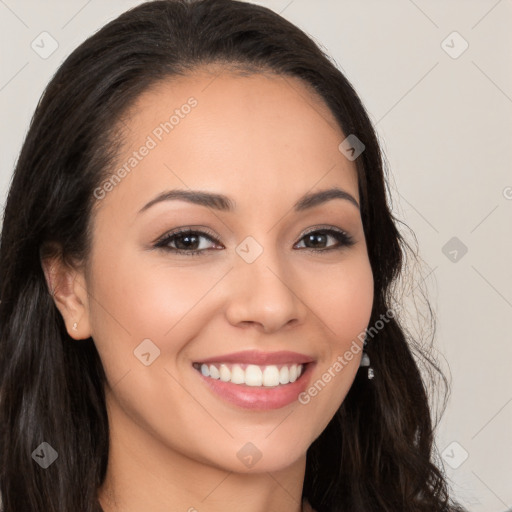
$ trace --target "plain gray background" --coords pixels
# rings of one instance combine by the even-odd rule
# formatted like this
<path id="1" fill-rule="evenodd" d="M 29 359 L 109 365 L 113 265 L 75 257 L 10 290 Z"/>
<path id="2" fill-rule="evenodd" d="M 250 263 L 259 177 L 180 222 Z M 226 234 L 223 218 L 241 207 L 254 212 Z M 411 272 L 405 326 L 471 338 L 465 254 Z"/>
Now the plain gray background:
<path id="1" fill-rule="evenodd" d="M 331 55 L 361 96 L 375 125 L 390 166 L 393 212 L 414 231 L 425 266 L 415 285 L 426 287 L 437 318 L 436 345 L 443 356 L 443 369 L 451 371 L 452 395 L 437 434 L 437 443 L 455 495 L 473 512 L 500 512 L 512 507 L 512 381 L 510 374 L 512 351 L 510 321 L 512 317 L 512 169 L 512 64 L 512 0 L 318 0 L 269 0 L 256 2 L 275 10 L 310 34 Z M 66 56 L 89 35 L 127 8 L 141 3 L 137 0 L 46 0 L 0 0 L 1 67 L 0 82 L 1 131 L 0 200 L 3 204 L 13 169 L 34 109 L 46 83 Z"/>

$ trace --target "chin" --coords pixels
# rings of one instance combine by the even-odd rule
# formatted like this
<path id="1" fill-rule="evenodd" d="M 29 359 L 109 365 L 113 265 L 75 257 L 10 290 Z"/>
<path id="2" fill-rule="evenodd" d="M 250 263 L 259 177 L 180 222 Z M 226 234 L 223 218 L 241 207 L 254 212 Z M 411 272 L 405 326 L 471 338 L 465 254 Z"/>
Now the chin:
<path id="1" fill-rule="evenodd" d="M 301 442 L 289 435 L 287 442 L 276 436 L 275 440 L 265 439 L 242 442 L 238 442 L 233 449 L 236 456 L 218 461 L 226 470 L 245 474 L 264 473 L 281 471 L 295 464 L 300 464 L 302 459 L 305 461 L 306 452 L 310 444 L 305 441 Z"/>

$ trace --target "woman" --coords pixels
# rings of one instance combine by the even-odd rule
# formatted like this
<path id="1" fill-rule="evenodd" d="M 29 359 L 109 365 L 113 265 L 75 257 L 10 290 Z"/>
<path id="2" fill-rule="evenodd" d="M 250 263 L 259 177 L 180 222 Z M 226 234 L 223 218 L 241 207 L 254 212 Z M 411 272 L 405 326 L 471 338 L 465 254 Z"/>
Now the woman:
<path id="1" fill-rule="evenodd" d="M 252 511 L 455 511 L 442 474 L 433 463 L 433 427 L 424 383 L 395 310 L 391 287 L 401 274 L 405 245 L 388 208 L 382 160 L 376 136 L 359 98 L 342 74 L 303 32 L 266 8 L 229 0 L 166 0 L 146 3 L 121 15 L 77 48 L 61 66 L 40 100 L 18 162 L 6 206 L 0 252 L 1 292 L 1 417 L 3 462 L 0 484 L 4 512 L 27 511 L 245 510 Z"/>

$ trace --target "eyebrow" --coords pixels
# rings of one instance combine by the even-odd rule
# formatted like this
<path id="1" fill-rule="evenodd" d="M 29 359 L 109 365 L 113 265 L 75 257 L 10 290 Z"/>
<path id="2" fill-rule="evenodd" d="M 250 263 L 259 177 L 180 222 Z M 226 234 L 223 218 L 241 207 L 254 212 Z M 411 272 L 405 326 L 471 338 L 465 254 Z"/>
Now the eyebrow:
<path id="1" fill-rule="evenodd" d="M 149 209 L 153 206 L 159 203 L 174 200 L 180 200 L 221 211 L 232 212 L 236 209 L 236 203 L 226 195 L 207 192 L 192 190 L 180 190 L 178 189 L 165 192 L 157 196 L 140 209 L 139 214 Z M 356 199 L 349 193 L 337 187 L 332 188 L 312 193 L 308 193 L 303 196 L 294 204 L 293 209 L 297 212 L 303 211 L 314 207 L 334 199 L 340 199 L 348 201 L 354 205 L 359 211 L 360 207 Z"/>

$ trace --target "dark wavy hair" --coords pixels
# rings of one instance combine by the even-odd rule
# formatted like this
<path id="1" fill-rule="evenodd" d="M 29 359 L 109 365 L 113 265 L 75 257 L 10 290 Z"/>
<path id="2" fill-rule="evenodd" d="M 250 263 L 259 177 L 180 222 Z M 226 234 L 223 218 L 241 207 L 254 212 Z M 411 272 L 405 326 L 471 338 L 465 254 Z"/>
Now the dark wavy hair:
<path id="1" fill-rule="evenodd" d="M 0 450 L 0 492 L 3 512 L 99 512 L 98 490 L 105 478 L 109 448 L 109 428 L 104 395 L 105 374 L 93 339 L 72 341 L 47 287 L 41 260 L 57 255 L 67 262 L 86 262 L 90 248 L 95 189 L 107 176 L 123 140 L 122 118 L 142 92 L 161 81 L 210 65 L 245 73 L 272 73 L 301 79 L 318 93 L 334 116 L 344 134 L 355 134 L 367 148 L 356 160 L 362 219 L 374 281 L 374 301 L 371 319 L 372 326 L 395 304 L 394 285 L 404 272 L 408 244 L 397 228 L 398 221 L 391 213 L 383 158 L 373 126 L 353 87 L 326 54 L 301 30 L 267 8 L 232 0 L 161 0 L 144 3 L 122 14 L 85 41 L 62 64 L 46 88 L 35 111 L 16 166 L 5 209 L 0 249 Z M 367 349 L 376 377 L 372 380 L 358 374 L 346 398 L 324 431 L 308 449 L 303 495 L 318 512 L 363 512 L 452 511 L 463 510 L 451 501 L 442 471 L 438 468 L 427 382 L 428 375 L 439 375 L 446 386 L 447 380 L 425 348 L 420 348 L 394 315 L 371 341 Z M 30 456 L 42 442 L 47 442 L 58 452 L 58 461 L 44 471 Z"/>

